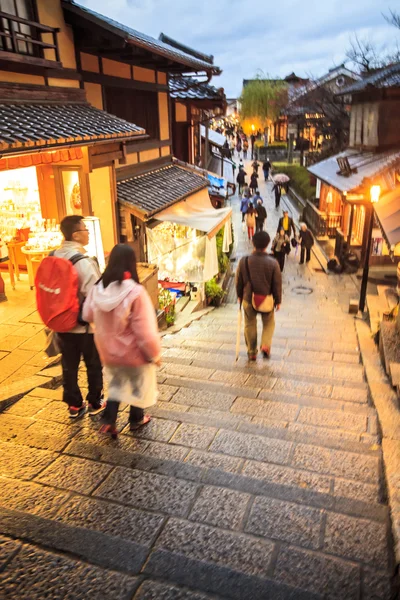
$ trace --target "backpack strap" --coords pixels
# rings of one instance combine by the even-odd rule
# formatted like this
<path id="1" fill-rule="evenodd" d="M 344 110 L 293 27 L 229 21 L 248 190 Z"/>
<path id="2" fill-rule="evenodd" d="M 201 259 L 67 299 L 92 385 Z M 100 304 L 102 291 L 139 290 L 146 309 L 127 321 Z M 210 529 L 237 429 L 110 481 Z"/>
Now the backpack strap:
<path id="1" fill-rule="evenodd" d="M 250 274 L 249 265 L 249 257 L 246 257 L 245 260 L 245 264 L 248 280 L 250 284 L 252 290 L 253 292 L 253 287 L 251 278 Z"/>
<path id="2" fill-rule="evenodd" d="M 74 255 L 68 260 L 73 264 L 71 265 L 75 265 L 81 260 L 86 258 L 90 258 L 86 255 L 84 255 L 80 253 L 78 253 Z"/>

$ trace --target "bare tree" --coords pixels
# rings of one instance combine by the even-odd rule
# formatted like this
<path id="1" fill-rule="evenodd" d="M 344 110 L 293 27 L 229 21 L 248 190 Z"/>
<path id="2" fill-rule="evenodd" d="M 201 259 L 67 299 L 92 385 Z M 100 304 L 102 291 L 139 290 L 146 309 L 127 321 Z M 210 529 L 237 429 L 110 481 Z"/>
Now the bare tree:
<path id="1" fill-rule="evenodd" d="M 389 9 L 389 15 L 382 14 L 387 22 L 392 25 L 398 29 L 400 29 L 400 13 Z"/>
<path id="2" fill-rule="evenodd" d="M 355 34 L 350 40 L 350 46 L 346 53 L 346 57 L 364 73 L 369 73 L 375 69 L 383 66 L 383 61 L 374 45 L 368 40 L 359 38 L 357 34 Z"/>

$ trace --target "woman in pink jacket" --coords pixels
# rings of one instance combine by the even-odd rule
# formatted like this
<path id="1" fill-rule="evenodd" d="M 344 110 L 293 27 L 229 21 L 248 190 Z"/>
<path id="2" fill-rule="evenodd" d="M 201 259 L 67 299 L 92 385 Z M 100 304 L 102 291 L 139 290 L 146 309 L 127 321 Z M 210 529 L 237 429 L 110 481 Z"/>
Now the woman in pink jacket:
<path id="1" fill-rule="evenodd" d="M 129 245 L 117 244 L 111 252 L 108 264 L 101 278 L 91 290 L 84 304 L 82 316 L 85 321 L 93 323 L 95 328 L 94 339 L 109 382 L 108 401 L 103 417 L 104 424 L 99 431 L 117 437 L 116 421 L 120 402 L 126 402 L 131 405 L 129 418 L 131 430 L 137 429 L 149 422 L 150 418 L 143 410 L 156 402 L 156 373 L 155 366 L 159 366 L 161 347 L 155 311 L 147 292 L 139 282 L 134 251 Z"/>

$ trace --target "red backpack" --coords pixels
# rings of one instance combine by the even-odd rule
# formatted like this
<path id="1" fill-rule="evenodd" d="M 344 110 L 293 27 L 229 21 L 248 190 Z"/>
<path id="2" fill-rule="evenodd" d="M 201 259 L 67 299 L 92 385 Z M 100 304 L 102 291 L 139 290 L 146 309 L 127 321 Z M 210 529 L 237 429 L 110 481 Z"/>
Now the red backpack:
<path id="1" fill-rule="evenodd" d="M 78 295 L 79 287 L 78 275 L 74 265 L 82 259 L 88 258 L 81 254 L 76 254 L 69 259 L 54 256 L 54 254 L 51 254 L 43 259 L 38 269 L 35 279 L 37 309 L 42 320 L 47 327 L 52 330 L 59 333 L 67 332 L 74 328 L 78 323 L 81 308 Z"/>

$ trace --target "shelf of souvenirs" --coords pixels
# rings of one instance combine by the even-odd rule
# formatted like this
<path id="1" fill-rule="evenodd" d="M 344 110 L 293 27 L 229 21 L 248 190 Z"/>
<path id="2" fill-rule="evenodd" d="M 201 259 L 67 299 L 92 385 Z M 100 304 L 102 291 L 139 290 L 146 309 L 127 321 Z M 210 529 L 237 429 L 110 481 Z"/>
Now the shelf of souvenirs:
<path id="1" fill-rule="evenodd" d="M 45 224 L 43 224 L 41 228 L 37 230 L 31 230 L 27 241 L 24 247 L 25 251 L 43 252 L 57 248 L 61 245 L 63 237 L 60 230 L 60 226 L 53 220 L 48 219 Z"/>

